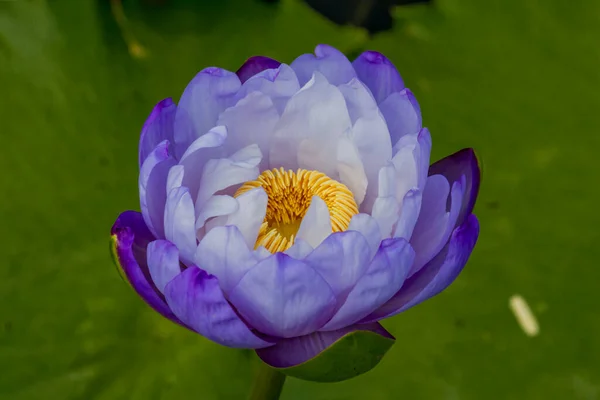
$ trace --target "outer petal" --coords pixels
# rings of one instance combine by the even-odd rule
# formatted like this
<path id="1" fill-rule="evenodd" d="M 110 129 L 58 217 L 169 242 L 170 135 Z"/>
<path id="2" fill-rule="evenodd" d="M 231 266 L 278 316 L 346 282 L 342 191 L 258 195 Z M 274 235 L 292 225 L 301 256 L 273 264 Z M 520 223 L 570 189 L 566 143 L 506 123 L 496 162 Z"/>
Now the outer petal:
<path id="1" fill-rule="evenodd" d="M 407 89 L 403 89 L 402 91 L 393 93 L 387 98 L 379 104 L 379 108 L 385 119 L 390 133 L 391 142 L 394 143 L 406 134 L 411 134 L 419 132 L 422 126 L 422 120 L 420 108 L 418 103 L 411 91 Z"/>
<path id="2" fill-rule="evenodd" d="M 146 226 L 140 213 L 133 211 L 124 211 L 117 219 L 111 230 L 112 242 L 111 246 L 117 266 L 127 280 L 142 299 L 156 311 L 165 317 L 176 323 L 181 324 L 181 321 L 176 317 L 153 285 L 146 261 L 146 249 L 150 241 L 154 240 L 153 236 Z"/>
<path id="3" fill-rule="evenodd" d="M 272 138 L 270 152 L 270 168 L 277 168 L 281 167 L 294 170 L 300 167 L 311 170 L 318 170 L 333 178 L 337 175 L 337 158 L 330 155 L 336 154 L 338 141 L 351 126 L 350 120 L 343 96 L 337 88 L 329 83 L 321 73 L 315 72 L 313 78 L 296 94 L 289 101 L 276 127 Z"/>
<path id="4" fill-rule="evenodd" d="M 143 217 L 148 229 L 152 232 L 155 237 L 160 238 L 164 237 L 164 225 L 163 218 L 167 194 L 166 190 L 167 178 L 171 167 L 175 165 L 176 161 L 169 153 L 169 142 L 165 140 L 156 147 L 145 160 L 140 170 L 139 181 L 139 186 L 140 204 Z"/>
<path id="5" fill-rule="evenodd" d="M 192 142 L 215 126 L 220 113 L 228 107 L 234 104 L 234 96 L 241 86 L 241 82 L 236 74 L 219 68 L 211 67 L 203 70 L 195 76 L 193 80 L 189 83 L 181 97 L 175 116 L 175 153 L 179 158 Z"/>
<path id="6" fill-rule="evenodd" d="M 372 261 L 364 276 L 360 278 L 342 306 L 332 318 L 321 330 L 329 331 L 336 330 L 357 322 L 384 304 L 400 290 L 406 278 L 414 259 L 414 252 L 406 240 L 394 238 L 395 239 L 387 239 L 382 242 L 379 250 Z"/>
<path id="7" fill-rule="evenodd" d="M 447 181 L 440 174 L 429 177 L 425 190 L 421 207 L 421 211 L 417 220 L 411 239 L 411 244 L 415 250 L 417 255 L 409 276 L 411 276 L 434 257 L 446 244 L 455 226 L 456 221 L 462 202 L 462 182 L 454 182 L 450 192 L 450 210 L 446 209 L 448 201 Z"/>
<path id="8" fill-rule="evenodd" d="M 246 60 L 246 61 L 236 72 L 242 84 L 250 78 L 255 75 L 265 70 L 278 68 L 281 63 L 279 61 L 263 56 L 253 56 Z"/>
<path id="9" fill-rule="evenodd" d="M 320 44 L 315 49 L 315 55 L 309 54 L 304 54 L 295 59 L 291 65 L 295 72 L 301 85 L 306 84 L 311 78 L 314 72 L 317 71 L 324 75 L 330 83 L 336 86 L 347 82 L 356 76 L 356 74 L 349 60 L 338 50 L 328 45 Z"/>
<path id="10" fill-rule="evenodd" d="M 249 328 L 240 318 L 232 308 L 225 298 L 220 288 L 217 278 L 192 265 L 172 280 L 165 288 L 165 295 L 167 302 L 175 314 L 190 327 L 198 333 L 215 342 L 225 346 L 237 348 L 262 348 L 272 345 L 253 334 Z"/>
<path id="11" fill-rule="evenodd" d="M 359 56 L 352 64 L 359 79 L 367 85 L 377 102 L 380 103 L 388 97 L 392 93 L 401 91 L 404 87 L 404 83 L 399 73 L 391 61 L 379 52 L 373 51 L 366 51 Z"/>
<path id="12" fill-rule="evenodd" d="M 429 170 L 429 175 L 441 174 L 445 176 L 450 183 L 461 180 L 463 175 L 466 178 L 464 187 L 463 202 L 456 222 L 457 226 L 462 224 L 467 216 L 471 214 L 479 191 L 481 174 L 478 161 L 473 149 L 467 148 L 438 161 L 432 165 Z"/>
<path id="13" fill-rule="evenodd" d="M 369 257 L 370 249 L 367 241 L 361 233 L 354 231 L 346 231 L 331 234 L 313 251 L 303 260 L 317 271 L 328 283 L 338 299 L 345 299 L 349 292 L 369 266 L 370 261 Z"/>
<path id="14" fill-rule="evenodd" d="M 463 269 L 476 243 L 479 233 L 479 224 L 475 215 L 469 215 L 463 224 L 454 230 L 448 244 L 439 254 L 417 273 L 408 279 L 400 291 L 382 307 L 362 321 L 365 322 L 378 320 L 395 315 L 409 308 L 434 296 L 442 291 L 452 283 Z"/>
<path id="15" fill-rule="evenodd" d="M 166 98 L 158 103 L 154 108 L 144 124 L 140 137 L 139 148 L 139 165 L 141 166 L 146 158 L 156 147 L 162 141 L 166 140 L 170 143 L 173 143 L 174 137 L 174 123 L 176 107 L 171 98 Z"/>
<path id="16" fill-rule="evenodd" d="M 292 258 L 283 253 L 276 253 L 261 261 L 244 276 L 230 294 L 230 300 L 249 323 L 262 333 L 273 336 L 286 338 L 304 335 L 318 330 L 331 316 L 336 304 L 336 298 L 328 284 L 316 271 L 301 261 Z"/>
<path id="17" fill-rule="evenodd" d="M 354 325 L 334 331 L 326 332 L 316 332 L 309 335 L 298 337 L 280 341 L 274 346 L 256 351 L 258 356 L 266 363 L 275 368 L 286 368 L 301 364 L 313 358 L 325 350 L 339 339 L 349 333 L 360 330 L 368 330 L 389 338 L 394 339 L 381 325 L 377 323 L 372 324 Z"/>
<path id="18" fill-rule="evenodd" d="M 147 261 L 150 274 L 157 289 L 162 293 L 164 293 L 164 289 L 168 282 L 170 281 L 181 272 L 181 268 L 179 258 L 179 252 L 176 246 L 172 243 L 166 240 L 157 240 L 150 243 L 147 248 Z"/>

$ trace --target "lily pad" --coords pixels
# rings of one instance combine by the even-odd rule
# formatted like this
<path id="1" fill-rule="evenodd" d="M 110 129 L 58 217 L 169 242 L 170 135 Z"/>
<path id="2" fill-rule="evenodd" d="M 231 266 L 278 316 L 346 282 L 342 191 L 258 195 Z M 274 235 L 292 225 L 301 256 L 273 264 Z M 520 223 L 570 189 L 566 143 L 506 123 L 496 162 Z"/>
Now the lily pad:
<path id="1" fill-rule="evenodd" d="M 346 380 L 368 372 L 377 365 L 395 342 L 393 338 L 384 336 L 374 332 L 365 330 L 357 330 L 343 336 L 321 353 L 309 360 L 296 366 L 285 368 L 277 368 L 284 374 L 301 379 L 318 382 L 336 382 Z"/>

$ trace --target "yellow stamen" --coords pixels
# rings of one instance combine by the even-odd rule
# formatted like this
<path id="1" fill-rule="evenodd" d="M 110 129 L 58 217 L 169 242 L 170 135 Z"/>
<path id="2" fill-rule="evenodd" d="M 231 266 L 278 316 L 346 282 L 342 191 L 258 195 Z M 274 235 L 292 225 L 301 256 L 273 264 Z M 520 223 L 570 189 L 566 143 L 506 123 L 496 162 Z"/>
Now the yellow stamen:
<path id="1" fill-rule="evenodd" d="M 263 246 L 272 253 L 281 252 L 292 246 L 301 222 L 309 207 L 313 196 L 319 196 L 326 204 L 328 208 L 333 232 L 345 231 L 348 227 L 352 216 L 358 214 L 358 208 L 351 191 L 344 185 L 330 178 L 321 172 L 299 169 L 295 172 L 281 168 L 265 171 L 255 180 L 244 183 L 237 191 L 233 197 L 262 186 L 268 196 L 268 202 L 265 218 L 260 228 L 255 248 Z"/>

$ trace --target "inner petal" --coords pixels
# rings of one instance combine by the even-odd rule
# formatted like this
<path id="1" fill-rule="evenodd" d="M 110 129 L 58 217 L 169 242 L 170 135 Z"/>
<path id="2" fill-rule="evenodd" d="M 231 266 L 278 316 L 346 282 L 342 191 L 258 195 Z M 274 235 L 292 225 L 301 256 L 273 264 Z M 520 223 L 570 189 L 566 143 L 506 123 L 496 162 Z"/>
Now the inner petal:
<path id="1" fill-rule="evenodd" d="M 354 199 L 353 193 L 344 185 L 330 178 L 321 172 L 299 169 L 296 172 L 280 168 L 265 171 L 255 180 L 244 183 L 237 191 L 233 197 L 237 197 L 250 190 L 262 187 L 268 198 L 265 218 L 260 228 L 256 242 L 255 248 L 263 246 L 272 253 L 282 252 L 293 246 L 303 219 L 308 211 L 314 196 L 320 198 L 326 206 L 329 213 L 332 232 L 347 231 L 351 218 L 358 213 L 358 207 Z"/>

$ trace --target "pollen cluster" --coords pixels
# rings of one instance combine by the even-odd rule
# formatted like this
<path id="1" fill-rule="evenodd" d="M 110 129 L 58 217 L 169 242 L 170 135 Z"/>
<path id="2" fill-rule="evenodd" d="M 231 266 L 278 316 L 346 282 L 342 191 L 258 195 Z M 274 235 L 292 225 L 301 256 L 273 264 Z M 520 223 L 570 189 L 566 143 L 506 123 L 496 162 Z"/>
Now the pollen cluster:
<path id="1" fill-rule="evenodd" d="M 272 253 L 284 251 L 293 245 L 300 225 L 310 205 L 313 196 L 318 196 L 324 201 L 328 208 L 333 232 L 339 232 L 347 229 L 351 219 L 359 211 L 351 191 L 344 185 L 330 178 L 322 172 L 299 169 L 295 172 L 281 168 L 264 171 L 256 180 L 244 183 L 237 191 L 234 196 L 235 197 L 255 188 L 262 187 L 268 196 L 268 202 L 265 218 L 260 228 L 255 248 L 263 246 Z"/>

